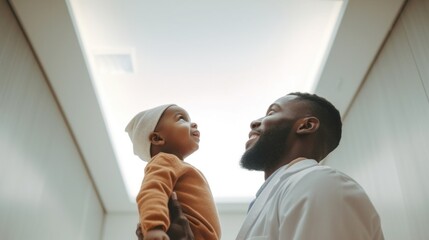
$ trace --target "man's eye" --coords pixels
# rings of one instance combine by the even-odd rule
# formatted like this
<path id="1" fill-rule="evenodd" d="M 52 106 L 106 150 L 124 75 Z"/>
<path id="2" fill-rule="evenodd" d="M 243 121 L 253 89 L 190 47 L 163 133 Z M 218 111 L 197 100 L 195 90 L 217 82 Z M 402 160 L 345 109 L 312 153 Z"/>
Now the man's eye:
<path id="1" fill-rule="evenodd" d="M 272 110 L 266 113 L 268 114 L 265 115 L 269 116 L 275 113 L 275 111 L 272 111 Z"/>

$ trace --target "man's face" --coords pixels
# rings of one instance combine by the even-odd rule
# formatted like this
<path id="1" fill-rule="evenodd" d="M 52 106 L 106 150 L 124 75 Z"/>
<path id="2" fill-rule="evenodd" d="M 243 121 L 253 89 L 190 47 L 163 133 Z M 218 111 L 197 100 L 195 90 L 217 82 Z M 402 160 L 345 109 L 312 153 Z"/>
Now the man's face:
<path id="1" fill-rule="evenodd" d="M 291 101 L 297 97 L 288 95 L 279 99 L 270 105 L 265 116 L 256 120 L 251 123 L 251 130 L 249 134 L 249 139 L 246 144 L 246 151 L 243 155 L 240 163 L 242 167 L 251 170 L 264 170 L 275 166 L 281 159 L 281 158 L 288 149 L 288 140 L 290 135 L 292 134 L 293 126 L 298 116 L 296 113 L 296 107 L 299 102 Z"/>

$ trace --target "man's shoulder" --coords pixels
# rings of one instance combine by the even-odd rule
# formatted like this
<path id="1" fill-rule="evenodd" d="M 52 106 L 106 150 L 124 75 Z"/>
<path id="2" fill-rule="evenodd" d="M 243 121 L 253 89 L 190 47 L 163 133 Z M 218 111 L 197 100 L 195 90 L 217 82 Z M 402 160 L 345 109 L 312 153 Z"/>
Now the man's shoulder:
<path id="1" fill-rule="evenodd" d="M 338 187 L 342 188 L 345 184 L 349 186 L 354 186 L 355 188 L 362 189 L 362 187 L 351 177 L 345 173 L 337 169 L 324 165 L 316 165 L 305 169 L 291 176 L 291 181 L 296 183 L 297 185 L 306 186 L 313 189 L 322 188 L 333 188 Z"/>
<path id="2" fill-rule="evenodd" d="M 330 205 L 332 203 L 337 203 L 352 204 L 358 202 L 362 205 L 367 206 L 371 204 L 368 196 L 365 191 L 357 182 L 347 175 L 340 171 L 328 166 L 317 165 L 302 170 L 292 175 L 278 187 L 276 194 L 280 196 L 279 200 L 283 201 L 286 205 L 293 204 L 300 201 L 304 201 L 308 204 L 316 202 Z"/>
<path id="3" fill-rule="evenodd" d="M 352 177 L 345 173 L 340 170 L 337 169 L 330 166 L 324 165 L 320 165 L 318 164 L 305 169 L 304 169 L 296 174 L 297 175 L 306 175 L 310 174 L 316 178 L 328 179 L 333 178 L 340 178 L 346 180 L 350 180 L 354 181 Z"/>

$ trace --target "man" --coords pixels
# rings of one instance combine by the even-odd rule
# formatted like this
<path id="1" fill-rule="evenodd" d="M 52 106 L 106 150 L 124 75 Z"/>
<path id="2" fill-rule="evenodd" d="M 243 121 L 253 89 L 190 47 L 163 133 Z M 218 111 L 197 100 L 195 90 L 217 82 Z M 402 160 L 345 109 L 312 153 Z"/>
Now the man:
<path id="1" fill-rule="evenodd" d="M 317 164 L 339 145 L 341 137 L 341 129 L 342 125 L 339 113 L 333 105 L 326 100 L 318 96 L 304 93 L 291 93 L 279 99 L 270 105 L 265 116 L 252 122 L 248 142 L 240 163 L 245 169 L 264 171 L 266 180 L 258 192 L 256 199 L 252 202 L 247 216 L 235 240 L 253 239 L 312 240 L 355 240 L 384 239 L 381 228 L 379 217 L 370 200 L 362 188 L 352 179 L 346 175 L 332 168 Z"/>
<path id="2" fill-rule="evenodd" d="M 320 161 L 336 148 L 340 142 L 342 125 L 340 115 L 337 109 L 325 99 L 313 94 L 301 93 L 291 93 L 280 98 L 270 105 L 265 116 L 252 122 L 248 140 L 246 144 L 246 150 L 242 157 L 240 164 L 246 169 L 264 171 L 266 180 L 257 193 L 256 198 L 250 205 L 248 213 L 237 236 L 236 240 L 371 240 L 384 240 L 378 214 L 364 190 L 355 181 L 345 174 L 326 166 L 319 165 Z"/>

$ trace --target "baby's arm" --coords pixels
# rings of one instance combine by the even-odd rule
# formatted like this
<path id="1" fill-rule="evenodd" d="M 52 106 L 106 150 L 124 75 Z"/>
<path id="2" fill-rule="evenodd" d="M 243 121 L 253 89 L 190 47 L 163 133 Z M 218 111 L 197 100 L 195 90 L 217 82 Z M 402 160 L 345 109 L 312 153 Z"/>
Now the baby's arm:
<path id="1" fill-rule="evenodd" d="M 173 192 L 170 198 L 169 206 L 169 210 L 171 214 L 171 218 L 170 220 L 171 224 L 167 235 L 171 237 L 171 239 L 194 240 L 194 237 L 188 221 L 183 213 L 181 206 L 178 200 L 175 192 Z M 138 240 L 143 240 L 143 236 L 141 227 L 140 222 L 137 226 L 136 233 Z"/>
<path id="2" fill-rule="evenodd" d="M 168 205 L 168 201 L 178 177 L 181 175 L 181 166 L 176 163 L 181 160 L 179 160 L 167 155 L 159 155 L 149 162 L 145 169 L 145 177 L 142 183 L 142 186 L 136 200 L 138 206 L 142 231 L 143 235 L 146 237 L 148 231 L 154 229 L 162 229 L 165 233 L 168 229 L 170 224 Z"/>

